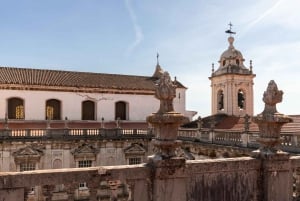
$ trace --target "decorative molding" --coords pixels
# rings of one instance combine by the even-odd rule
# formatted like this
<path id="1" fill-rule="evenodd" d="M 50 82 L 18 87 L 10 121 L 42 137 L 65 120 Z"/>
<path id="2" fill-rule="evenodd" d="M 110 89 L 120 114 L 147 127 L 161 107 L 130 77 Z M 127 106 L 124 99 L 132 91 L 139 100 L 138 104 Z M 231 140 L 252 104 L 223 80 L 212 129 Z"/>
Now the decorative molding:
<path id="1" fill-rule="evenodd" d="M 131 156 L 136 155 L 134 156 L 139 155 L 137 156 L 145 155 L 146 151 L 144 147 L 142 145 L 135 143 L 132 144 L 128 147 L 124 149 L 125 156 Z"/>
<path id="2" fill-rule="evenodd" d="M 96 156 L 99 151 L 99 150 L 95 148 L 91 145 L 89 144 L 85 144 L 85 143 L 80 146 L 72 151 L 71 152 L 74 156 L 75 160 L 83 160 L 87 159 L 92 160 L 96 160 Z"/>
<path id="3" fill-rule="evenodd" d="M 20 164 L 21 163 L 30 161 L 31 162 L 39 162 L 41 156 L 44 155 L 43 151 L 37 148 L 31 147 L 32 146 L 27 146 L 22 148 L 21 148 L 17 151 L 13 153 L 13 154 L 16 164 Z"/>

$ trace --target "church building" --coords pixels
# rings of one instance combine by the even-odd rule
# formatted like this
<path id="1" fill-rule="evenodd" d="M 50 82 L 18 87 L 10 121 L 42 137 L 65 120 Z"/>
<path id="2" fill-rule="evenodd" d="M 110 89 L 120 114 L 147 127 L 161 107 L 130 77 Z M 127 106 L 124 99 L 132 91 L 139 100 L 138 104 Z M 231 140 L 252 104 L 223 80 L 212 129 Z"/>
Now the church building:
<path id="1" fill-rule="evenodd" d="M 109 126 L 110 122 L 121 121 L 123 126 L 134 124 L 146 125 L 146 116 L 156 111 L 159 106 L 159 102 L 154 96 L 155 86 L 163 71 L 158 62 L 153 76 L 122 75 L 118 74 L 107 74 L 87 72 L 80 72 L 56 70 L 35 69 L 23 68 L 0 67 L 0 87 L 1 91 L 0 106 L 0 119 L 5 119 L 9 126 L 22 123 L 22 127 L 26 129 L 26 122 L 29 127 L 37 126 L 41 127 L 45 126 L 46 120 L 51 121 L 53 126 L 59 126 L 59 123 L 67 120 L 69 124 L 77 122 L 87 127 L 96 126 L 91 123 L 104 122 Z M 185 95 L 187 88 L 175 78 L 174 83 L 176 86 L 176 98 L 174 101 L 175 110 L 192 119 L 196 112 L 186 110 L 186 99 Z"/>

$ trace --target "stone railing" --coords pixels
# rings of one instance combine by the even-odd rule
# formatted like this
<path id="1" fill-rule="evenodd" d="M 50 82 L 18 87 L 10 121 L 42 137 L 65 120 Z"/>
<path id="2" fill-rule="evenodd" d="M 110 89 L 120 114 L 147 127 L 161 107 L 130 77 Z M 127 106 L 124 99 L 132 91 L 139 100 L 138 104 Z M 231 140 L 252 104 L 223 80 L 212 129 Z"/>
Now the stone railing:
<path id="1" fill-rule="evenodd" d="M 261 182 L 264 174 L 272 174 L 275 179 L 277 171 L 288 171 L 293 177 L 280 178 L 283 185 L 287 185 L 290 190 L 284 194 L 289 194 L 290 200 L 299 196 L 300 184 L 300 157 L 290 157 L 290 165 L 282 166 L 272 165 L 272 167 L 262 166 L 263 161 L 258 159 L 248 157 L 221 159 L 212 159 L 188 161 L 173 159 L 162 161 L 162 166 L 154 167 L 148 164 L 144 164 L 127 166 L 115 166 L 42 170 L 23 172 L 4 172 L 0 173 L 0 200 L 16 200 L 20 201 L 35 200 L 39 201 L 62 200 L 68 201 L 75 200 L 108 201 L 115 200 L 134 201 L 132 200 L 153 201 L 181 201 L 186 200 L 209 201 L 217 200 L 230 201 L 234 200 L 238 201 L 247 200 L 251 200 L 255 201 L 262 200 L 263 195 L 268 186 L 264 186 Z M 85 183 L 85 188 L 79 187 L 79 183 Z M 281 192 L 273 192 L 277 194 Z"/>
<path id="2" fill-rule="evenodd" d="M 97 129 L 73 129 L 75 128 L 57 129 L 52 128 L 50 129 L 0 129 L 0 140 L 17 140 L 48 139 L 85 139 L 89 138 L 102 139 L 118 139 L 122 138 L 126 139 L 131 138 L 153 138 L 153 129 L 124 129 L 120 128 L 110 129 L 103 128 Z M 207 129 L 190 129 L 182 128 L 178 130 L 178 139 L 185 141 L 197 141 L 205 143 L 209 143 L 234 146 L 254 148 L 258 148 L 257 140 L 259 136 L 258 132 L 235 131 L 230 132 L 216 129 L 215 130 Z M 282 133 L 281 136 L 283 150 L 291 152 L 300 153 L 300 135 L 289 133 Z"/>
<path id="3" fill-rule="evenodd" d="M 23 172 L 18 172 L 0 173 L 0 200 L 14 200 L 18 201 L 35 200 L 86 200 L 87 198 L 94 201 L 99 200 L 150 200 L 151 194 L 150 196 L 151 183 L 149 183 L 150 173 L 151 175 L 150 169 L 143 165 L 137 165 L 133 166 L 98 167 L 84 168 L 77 168 L 48 170 L 42 170 Z M 80 187 L 80 183 L 84 183 L 85 188 Z"/>
<path id="4" fill-rule="evenodd" d="M 235 146 L 253 148 L 258 148 L 259 144 L 256 142 L 259 137 L 259 132 L 255 132 L 235 131 L 229 132 L 224 130 L 220 130 L 200 129 L 202 130 L 196 129 L 188 129 L 182 128 L 178 130 L 178 138 L 182 140 L 193 141 L 197 141 L 205 143 L 211 143 L 215 144 Z M 300 135 L 295 134 L 291 133 L 281 133 L 281 141 L 282 139 L 281 145 L 284 151 L 300 153 Z"/>
<path id="5" fill-rule="evenodd" d="M 111 139 L 118 138 L 150 138 L 153 136 L 152 129 L 123 129 L 119 128 L 111 129 L 103 129 L 105 128 L 97 129 L 73 129 L 75 128 L 57 129 L 52 128 L 50 129 L 0 129 L 0 139 L 10 140 L 25 139 L 57 139 L 62 138 L 66 139 L 71 138 L 69 139 L 94 138 L 113 138 Z"/>

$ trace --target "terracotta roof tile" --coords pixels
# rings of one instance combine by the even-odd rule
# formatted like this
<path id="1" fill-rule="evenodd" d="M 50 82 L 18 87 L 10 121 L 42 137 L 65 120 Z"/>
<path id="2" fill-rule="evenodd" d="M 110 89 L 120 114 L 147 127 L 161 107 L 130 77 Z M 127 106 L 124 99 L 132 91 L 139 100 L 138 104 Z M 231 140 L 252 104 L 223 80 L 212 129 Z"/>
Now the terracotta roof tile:
<path id="1" fill-rule="evenodd" d="M 24 68 L 6 67 L 0 67 L 0 84 L 31 85 L 49 86 L 56 87 L 79 87 L 109 89 L 114 89 L 141 90 L 151 90 L 151 91 L 155 89 L 155 78 L 146 76 L 129 75 L 111 74 L 84 72 L 67 71 L 57 70 L 35 69 Z M 177 87 L 181 88 L 184 87 L 180 82 L 176 81 L 175 83 Z"/>
<path id="2" fill-rule="evenodd" d="M 223 114 L 216 114 L 218 115 L 214 115 L 203 118 L 203 127 L 206 128 L 210 128 L 210 123 L 212 116 L 213 118 L 214 116 L 216 125 L 215 128 L 216 129 L 222 130 L 230 132 L 231 131 L 244 131 L 245 127 L 244 123 L 245 121 L 243 117 L 230 116 Z M 285 124 L 282 128 L 281 132 L 283 133 L 287 133 L 296 134 L 300 135 L 300 115 L 289 115 L 293 120 L 293 122 Z M 258 125 L 255 123 L 251 121 L 249 127 L 249 131 L 252 132 L 259 132 Z M 181 127 L 190 128 L 197 128 L 197 120 L 195 120 L 184 125 Z"/>

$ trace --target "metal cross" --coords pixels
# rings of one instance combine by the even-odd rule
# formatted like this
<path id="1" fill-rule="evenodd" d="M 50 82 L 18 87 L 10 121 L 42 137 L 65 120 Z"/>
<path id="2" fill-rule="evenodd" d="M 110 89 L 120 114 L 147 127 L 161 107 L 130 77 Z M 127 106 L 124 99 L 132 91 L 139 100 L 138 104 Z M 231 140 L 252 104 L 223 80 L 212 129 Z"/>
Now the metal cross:
<path id="1" fill-rule="evenodd" d="M 231 22 L 227 25 L 229 25 L 229 29 L 231 32 L 231 29 L 233 25 Z"/>
<path id="2" fill-rule="evenodd" d="M 233 25 L 232 25 L 231 21 L 228 25 L 229 25 L 229 29 L 224 32 L 230 34 L 230 37 L 232 34 L 236 34 L 236 32 L 234 32 L 231 30 Z"/>

